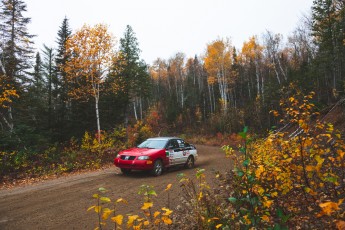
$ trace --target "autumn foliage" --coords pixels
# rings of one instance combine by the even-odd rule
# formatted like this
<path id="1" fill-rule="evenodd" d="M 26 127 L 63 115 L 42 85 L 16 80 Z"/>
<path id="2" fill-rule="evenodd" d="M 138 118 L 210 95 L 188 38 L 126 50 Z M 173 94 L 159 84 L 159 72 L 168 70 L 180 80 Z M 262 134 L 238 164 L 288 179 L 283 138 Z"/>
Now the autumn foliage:
<path id="1" fill-rule="evenodd" d="M 224 147 L 230 158 L 234 161 L 236 166 L 232 176 L 233 182 L 230 182 L 233 191 L 229 191 L 231 195 L 229 199 L 233 204 L 237 212 L 233 218 L 246 226 L 261 227 L 294 227 L 298 226 L 303 229 L 308 228 L 323 228 L 327 226 L 332 229 L 338 224 L 344 223 L 345 211 L 343 204 L 345 189 L 345 170 L 344 166 L 345 144 L 340 135 L 334 128 L 332 124 L 326 124 L 319 120 L 315 121 L 311 119 L 318 115 L 314 110 L 314 105 L 311 101 L 314 93 L 304 96 L 298 90 L 295 95 L 281 101 L 283 117 L 282 122 L 290 127 L 288 132 L 279 131 L 271 133 L 266 139 L 253 141 L 249 136 L 246 129 L 240 134 L 245 142 L 239 149 L 241 154 L 234 152 L 228 147 Z M 272 111 L 277 117 L 279 112 Z"/>
<path id="2" fill-rule="evenodd" d="M 140 186 L 138 194 L 142 195 L 144 199 L 142 205 L 140 209 L 141 213 L 135 214 L 130 214 L 124 215 L 121 211 L 119 206 L 129 204 L 127 203 L 132 201 L 127 201 L 122 198 L 119 198 L 113 201 L 108 197 L 106 196 L 107 190 L 104 188 L 99 188 L 98 193 L 93 194 L 93 198 L 96 200 L 95 205 L 90 206 L 87 211 L 94 211 L 98 217 L 97 230 L 109 229 L 108 225 L 112 226 L 111 229 L 138 229 L 136 230 L 145 229 L 169 229 L 169 226 L 173 223 L 171 218 L 173 211 L 166 207 L 158 208 L 154 207 L 154 197 L 157 197 L 157 193 L 152 186 L 146 185 L 145 184 Z M 172 184 L 168 184 L 166 188 L 163 192 L 169 195 L 169 191 L 171 188 Z M 167 204 L 169 206 L 169 199 Z"/>
<path id="3" fill-rule="evenodd" d="M 305 96 L 297 90 L 292 95 L 281 101 L 282 108 L 281 113 L 283 128 L 271 133 L 264 139 L 255 139 L 249 134 L 247 126 L 239 135 L 243 141 L 237 151 L 230 146 L 222 146 L 225 152 L 230 164 L 234 164 L 234 169 L 227 172 L 215 171 L 215 178 L 207 179 L 203 170 L 198 169 L 194 178 L 181 176 L 180 183 L 182 190 L 181 204 L 176 210 L 175 215 L 185 217 L 183 222 L 176 220 L 175 224 L 180 228 L 209 229 L 304 229 L 343 229 L 345 222 L 345 209 L 344 205 L 345 193 L 345 170 L 344 166 L 345 144 L 339 133 L 334 129 L 332 124 L 328 124 L 316 119 L 318 113 L 314 111 L 315 105 L 311 102 L 314 92 Z M 280 116 L 277 111 L 272 111 L 276 116 Z"/>

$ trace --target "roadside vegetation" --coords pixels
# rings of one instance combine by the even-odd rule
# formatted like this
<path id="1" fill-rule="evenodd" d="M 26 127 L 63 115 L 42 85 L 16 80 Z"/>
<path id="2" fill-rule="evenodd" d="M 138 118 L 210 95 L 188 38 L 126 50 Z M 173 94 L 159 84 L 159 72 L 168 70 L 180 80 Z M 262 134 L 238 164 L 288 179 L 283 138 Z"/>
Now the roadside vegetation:
<path id="1" fill-rule="evenodd" d="M 156 194 L 151 186 L 143 185 L 138 192 L 146 196 L 142 209 L 145 215 L 127 215 L 127 223 L 122 222 L 124 216 L 119 209 L 110 209 L 102 207 L 102 203 L 109 203 L 108 198 L 99 198 L 99 194 L 94 195 L 98 202 L 96 206 L 91 206 L 89 210 L 93 209 L 99 217 L 98 229 L 107 229 L 105 222 L 112 213 L 111 221 L 115 224 L 115 229 L 125 228 L 132 229 L 280 229 L 345 229 L 345 143 L 340 133 L 330 124 L 317 119 L 318 115 L 311 100 L 314 92 L 304 96 L 297 90 L 295 96 L 281 101 L 281 112 L 273 111 L 274 115 L 281 118 L 281 122 L 294 128 L 289 131 L 273 131 L 265 138 L 256 138 L 250 135 L 246 126 L 238 135 L 241 139 L 241 143 L 237 148 L 227 145 L 222 146 L 225 153 L 224 157 L 234 164 L 234 170 L 220 170 L 214 173 L 214 178 L 206 178 L 205 174 L 203 169 L 197 169 L 194 178 L 179 174 L 180 199 L 179 203 L 169 209 L 161 208 L 166 211 L 161 220 L 160 212 L 153 213 L 151 199 Z"/>

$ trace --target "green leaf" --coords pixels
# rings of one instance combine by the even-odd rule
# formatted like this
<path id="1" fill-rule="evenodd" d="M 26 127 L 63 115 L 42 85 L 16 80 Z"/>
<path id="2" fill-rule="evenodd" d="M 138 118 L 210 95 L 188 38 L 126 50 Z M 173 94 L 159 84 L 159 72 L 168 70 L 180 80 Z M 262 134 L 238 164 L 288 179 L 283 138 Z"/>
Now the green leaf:
<path id="1" fill-rule="evenodd" d="M 281 219 L 283 218 L 284 214 L 283 215 L 283 210 L 280 208 L 278 208 L 276 212 L 277 216 Z M 280 227 L 280 226 L 279 225 L 279 227 Z"/>
<path id="2" fill-rule="evenodd" d="M 149 190 L 151 191 L 147 191 L 149 192 L 146 194 L 151 195 L 157 196 L 156 192 L 153 190 Z"/>
<path id="3" fill-rule="evenodd" d="M 228 200 L 232 203 L 236 203 L 237 199 L 238 198 L 232 197 L 228 198 Z"/>
<path id="4" fill-rule="evenodd" d="M 237 171 L 237 175 L 240 177 L 242 177 L 244 174 L 244 172 L 242 171 Z"/>
<path id="5" fill-rule="evenodd" d="M 285 215 L 282 219 L 282 223 L 286 223 L 290 217 L 290 215 Z"/>
<path id="6" fill-rule="evenodd" d="M 199 178 L 205 171 L 205 169 L 199 169 L 196 174 L 196 177 Z"/>
<path id="7" fill-rule="evenodd" d="M 104 192 L 102 193 L 106 192 L 106 189 L 102 187 L 101 186 L 98 190 L 101 192 Z"/>
<path id="8" fill-rule="evenodd" d="M 323 180 L 325 181 L 333 183 L 336 183 L 337 182 L 337 178 L 335 177 L 327 177 Z"/>
<path id="9" fill-rule="evenodd" d="M 243 130 L 243 133 L 247 133 L 248 131 L 248 126 L 245 126 Z"/>
<path id="10" fill-rule="evenodd" d="M 177 176 L 178 179 L 181 179 L 186 176 L 185 175 L 184 173 L 178 173 Z"/>
<path id="11" fill-rule="evenodd" d="M 281 230 L 281 228 L 279 224 L 277 223 L 275 224 L 273 229 L 276 230 Z"/>
<path id="12" fill-rule="evenodd" d="M 238 135 L 243 139 L 246 139 L 246 133 L 242 132 L 241 131 Z"/>
<path id="13" fill-rule="evenodd" d="M 241 153 L 245 153 L 246 152 L 246 148 L 244 147 L 240 147 L 239 150 Z"/>
<path id="14" fill-rule="evenodd" d="M 249 174 L 248 177 L 249 182 L 252 183 L 255 181 L 255 177 L 253 177 L 253 176 Z"/>
<path id="15" fill-rule="evenodd" d="M 247 160 L 246 158 L 245 162 L 244 160 L 242 164 L 245 168 L 246 167 L 249 165 L 250 161 L 249 157 Z"/>

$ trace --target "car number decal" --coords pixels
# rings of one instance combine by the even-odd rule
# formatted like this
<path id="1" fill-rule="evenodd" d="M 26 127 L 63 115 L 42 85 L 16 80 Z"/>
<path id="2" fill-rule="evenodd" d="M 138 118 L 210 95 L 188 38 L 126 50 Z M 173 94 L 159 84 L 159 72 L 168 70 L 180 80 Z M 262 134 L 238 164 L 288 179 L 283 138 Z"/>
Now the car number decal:
<path id="1" fill-rule="evenodd" d="M 185 156 L 189 154 L 189 151 L 188 150 L 184 150 L 183 152 L 183 156 Z"/>

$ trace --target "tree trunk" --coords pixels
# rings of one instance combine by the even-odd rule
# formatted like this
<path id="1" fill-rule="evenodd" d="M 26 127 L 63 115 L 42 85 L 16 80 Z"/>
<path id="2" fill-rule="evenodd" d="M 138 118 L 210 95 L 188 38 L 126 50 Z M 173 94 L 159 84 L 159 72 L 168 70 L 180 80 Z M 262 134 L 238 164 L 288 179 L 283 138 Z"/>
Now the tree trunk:
<path id="1" fill-rule="evenodd" d="M 97 126 L 98 142 L 101 143 L 101 131 L 100 124 L 99 109 L 99 98 L 97 97 L 95 97 L 95 106 L 96 114 Z"/>
<path id="2" fill-rule="evenodd" d="M 136 121 L 138 121 L 137 111 L 136 110 L 136 104 L 134 100 L 133 102 L 133 108 Z"/>

